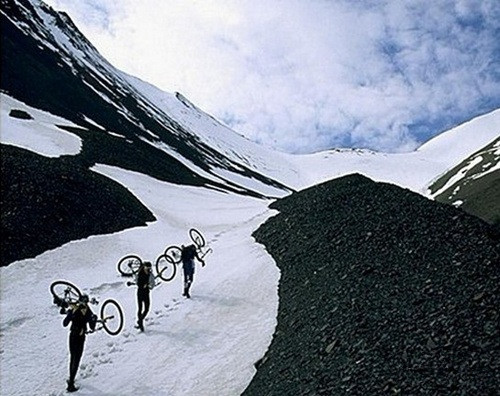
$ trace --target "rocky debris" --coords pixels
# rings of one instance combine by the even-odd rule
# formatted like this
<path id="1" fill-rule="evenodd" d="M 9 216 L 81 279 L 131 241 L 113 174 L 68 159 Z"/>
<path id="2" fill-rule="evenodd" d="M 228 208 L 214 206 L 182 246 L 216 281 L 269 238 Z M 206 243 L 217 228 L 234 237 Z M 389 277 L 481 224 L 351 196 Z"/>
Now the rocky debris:
<path id="1" fill-rule="evenodd" d="M 29 113 L 23 110 L 16 109 L 12 109 L 9 113 L 9 116 L 15 118 L 27 120 L 32 120 L 33 118 Z"/>
<path id="2" fill-rule="evenodd" d="M 4 266 L 21 259 L 33 257 L 47 250 L 52 249 L 72 240 L 84 238 L 93 235 L 115 232 L 130 227 L 142 225 L 155 219 L 151 212 L 124 187 L 108 178 L 91 171 L 72 157 L 48 158 L 20 148 L 1 144 L 0 148 L 1 152 L 1 210 L 2 241 L 1 246 L 0 265 Z"/>
<path id="3" fill-rule="evenodd" d="M 484 222 L 453 207 L 431 201 L 419 195 L 393 185 L 378 183 L 359 175 L 350 175 L 294 194 L 272 204 L 281 213 L 266 222 L 255 234 L 257 241 L 264 244 L 281 270 L 278 321 L 272 343 L 244 395 L 330 395 L 421 394 L 494 395 L 500 389 L 499 278 L 500 249 L 497 231 Z"/>

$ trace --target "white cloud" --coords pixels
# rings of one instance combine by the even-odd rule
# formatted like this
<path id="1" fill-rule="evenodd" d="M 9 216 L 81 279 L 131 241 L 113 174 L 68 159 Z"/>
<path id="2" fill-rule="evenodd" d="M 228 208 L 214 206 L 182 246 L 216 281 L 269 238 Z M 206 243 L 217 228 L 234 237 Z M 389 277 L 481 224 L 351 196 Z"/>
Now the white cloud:
<path id="1" fill-rule="evenodd" d="M 340 145 L 352 145 L 392 151 L 413 149 L 421 139 L 439 131 L 431 128 L 465 120 L 500 103 L 498 67 L 499 57 L 495 34 L 500 14 L 500 4 L 495 0 L 436 0 L 404 2 L 388 1 L 277 1 L 257 0 L 209 1 L 115 0 L 93 1 L 50 0 L 57 9 L 66 9 L 77 25 L 107 59 L 117 67 L 152 83 L 167 91 L 179 91 L 209 113 L 228 122 L 233 128 L 254 140 L 288 151 L 312 151 Z M 419 134 L 415 133 L 414 125 L 420 125 Z"/>

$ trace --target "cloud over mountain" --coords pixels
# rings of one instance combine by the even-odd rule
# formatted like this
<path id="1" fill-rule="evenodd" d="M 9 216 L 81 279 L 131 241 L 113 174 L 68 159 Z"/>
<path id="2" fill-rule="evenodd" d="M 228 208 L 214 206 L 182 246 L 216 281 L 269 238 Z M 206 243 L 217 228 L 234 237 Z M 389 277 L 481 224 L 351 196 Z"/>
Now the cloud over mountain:
<path id="1" fill-rule="evenodd" d="M 500 17 L 500 4 L 495 1 L 419 1 L 415 2 L 367 1 L 357 2 L 337 1 L 289 2 L 245 1 L 224 3 L 145 1 L 139 3 L 132 0 L 95 2 L 91 1 L 74 2 L 50 0 L 59 8 L 68 10 L 78 25 L 104 55 L 115 65 L 168 91 L 180 91 L 206 110 L 252 140 L 289 152 L 309 152 L 332 147 L 365 147 L 383 151 L 409 151 L 437 133 L 499 106 L 499 46 L 497 38 L 497 22 Z"/>

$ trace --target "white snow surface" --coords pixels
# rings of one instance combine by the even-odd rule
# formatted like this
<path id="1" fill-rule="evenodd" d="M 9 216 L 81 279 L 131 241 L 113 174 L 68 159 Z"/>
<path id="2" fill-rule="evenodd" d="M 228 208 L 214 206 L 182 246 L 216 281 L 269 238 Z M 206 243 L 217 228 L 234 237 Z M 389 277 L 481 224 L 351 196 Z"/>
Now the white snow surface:
<path id="1" fill-rule="evenodd" d="M 70 243 L 32 259 L 20 261 L 1 269 L 1 349 L 2 374 L 0 378 L 1 395 L 63 395 L 68 371 L 68 329 L 61 326 L 63 317 L 52 303 L 49 288 L 53 280 L 64 279 L 76 284 L 85 292 L 103 302 L 106 298 L 114 298 L 124 307 L 125 329 L 115 338 L 102 331 L 88 335 L 77 382 L 81 387 L 78 395 L 239 395 L 248 384 L 255 372 L 253 365 L 265 352 L 270 342 L 276 322 L 278 269 L 268 253 L 249 235 L 267 218 L 274 213 L 267 208 L 269 202 L 200 188 L 182 187 L 158 181 L 147 176 L 99 164 L 92 169 L 126 185 L 158 218 L 157 222 L 109 235 L 92 237 Z M 140 333 L 134 328 L 136 311 L 135 287 L 126 287 L 127 279 L 118 275 L 116 264 L 122 256 L 133 252 L 146 260 L 154 261 L 168 245 L 189 242 L 188 229 L 194 226 L 201 230 L 213 252 L 206 256 L 206 266 L 197 268 L 192 289 L 192 298 L 188 300 L 181 296 L 182 282 L 180 271 L 172 282 L 161 284 L 151 292 L 152 306 L 145 323 L 145 333 Z"/>
<path id="2" fill-rule="evenodd" d="M 70 126 L 76 127 L 76 125 L 69 121 L 46 112 L 33 108 L 9 96 L 2 93 L 0 97 L 0 142 L 12 145 L 26 149 L 47 157 L 58 157 L 62 155 L 74 155 L 80 152 L 82 145 L 81 139 L 77 136 L 58 127 L 55 125 Z M 29 114 L 33 119 L 29 120 L 21 119 L 9 116 L 10 110 L 21 110 Z"/>
<path id="3" fill-rule="evenodd" d="M 245 389 L 255 373 L 253 364 L 263 356 L 271 341 L 277 316 L 279 271 L 272 259 L 250 234 L 275 212 L 268 209 L 269 201 L 205 189 L 164 183 L 142 174 L 104 165 L 97 165 L 92 169 L 124 185 L 153 212 L 157 220 L 145 226 L 71 242 L 31 259 L 19 261 L 1 269 L 0 388 L 2 395 L 63 395 L 68 371 L 68 329 L 62 327 L 62 317 L 51 301 L 49 286 L 55 280 L 64 279 L 76 284 L 85 292 L 101 301 L 111 297 L 120 303 L 125 313 L 125 329 L 114 338 L 103 331 L 88 336 L 77 380 L 80 395 L 238 395 Z M 307 185 L 356 171 L 374 178 L 422 191 L 428 181 L 455 164 L 448 158 L 426 156 L 426 147 L 416 152 L 405 154 L 383 154 L 360 150 L 334 150 L 327 152 L 286 158 L 292 169 L 285 172 L 285 180 L 295 173 L 295 181 Z M 131 253 L 153 262 L 169 245 L 189 243 L 188 230 L 192 227 L 201 230 L 213 251 L 207 258 L 205 268 L 198 266 L 192 290 L 192 300 L 183 298 L 181 270 L 172 282 L 163 283 L 152 291 L 152 306 L 145 324 L 146 331 L 140 334 L 134 327 L 136 316 L 135 288 L 126 286 L 127 279 L 119 276 L 115 266 L 121 257 Z M 44 139 L 46 130 L 53 130 L 50 124 L 65 121 L 27 109 L 39 122 L 31 122 L 25 147 L 42 154 L 47 152 L 48 140 L 63 153 L 75 152 L 75 139 L 59 140 L 66 134 L 56 129 L 50 139 Z M 499 113 L 495 112 L 484 118 L 491 120 L 482 128 L 496 130 Z M 487 133 L 463 152 L 473 152 L 493 135 Z M 282 155 L 268 157 L 264 150 L 259 159 L 277 165 Z M 23 122 L 13 119 L 14 131 Z M 272 171 L 277 177 L 279 167 Z M 2 96 L 6 103 L 14 103 Z M 248 145 L 257 153 L 256 146 Z"/>
<path id="4" fill-rule="evenodd" d="M 249 141 L 198 108 L 180 94 L 173 95 L 162 91 L 152 85 L 122 72 L 122 76 L 154 105 L 205 143 L 235 161 L 294 189 L 300 190 L 328 180 L 356 172 L 366 175 L 374 180 L 396 184 L 422 194 L 426 194 L 426 188 L 432 181 L 467 157 L 488 144 L 500 135 L 500 109 L 476 118 L 439 135 L 423 145 L 417 151 L 405 153 L 381 153 L 368 150 L 350 149 L 335 149 L 312 154 L 294 155 L 278 152 Z"/>

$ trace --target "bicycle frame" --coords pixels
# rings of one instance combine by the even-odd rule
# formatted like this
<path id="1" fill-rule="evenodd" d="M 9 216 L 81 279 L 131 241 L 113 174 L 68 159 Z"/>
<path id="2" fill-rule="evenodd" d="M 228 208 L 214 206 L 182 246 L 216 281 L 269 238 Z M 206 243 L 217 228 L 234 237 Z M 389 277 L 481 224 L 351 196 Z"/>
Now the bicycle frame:
<path id="1" fill-rule="evenodd" d="M 202 259 L 208 254 L 212 252 L 213 252 L 212 248 L 209 248 L 205 251 L 201 250 L 203 249 L 201 248 L 196 249 L 202 254 L 198 256 Z"/>
<path id="2" fill-rule="evenodd" d="M 114 318 L 114 315 L 112 315 L 102 319 L 98 319 L 96 322 L 96 327 L 93 332 L 99 331 L 103 329 L 104 329 L 104 323 L 108 320 L 110 320 Z M 100 326 L 101 327 L 97 327 L 98 323 Z"/>

